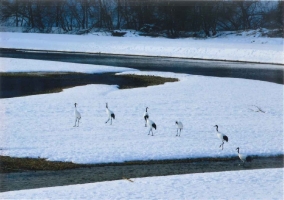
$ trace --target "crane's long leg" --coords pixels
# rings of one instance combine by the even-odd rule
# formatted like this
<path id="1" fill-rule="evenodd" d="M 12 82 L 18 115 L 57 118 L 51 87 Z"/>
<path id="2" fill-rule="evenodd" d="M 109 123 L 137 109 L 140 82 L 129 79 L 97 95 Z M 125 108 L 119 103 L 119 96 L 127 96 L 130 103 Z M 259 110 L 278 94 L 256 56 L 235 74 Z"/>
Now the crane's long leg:
<path id="1" fill-rule="evenodd" d="M 177 132 L 176 136 L 178 136 L 178 130 L 177 128 Z"/>
<path id="2" fill-rule="evenodd" d="M 75 125 L 72 127 L 76 127 L 77 118 L 75 118 Z"/>
<path id="3" fill-rule="evenodd" d="M 153 137 L 154 135 L 153 134 L 153 130 L 151 128 L 152 134 Z"/>
<path id="4" fill-rule="evenodd" d="M 109 117 L 108 120 L 104 123 L 109 123 L 107 122 L 111 119 Z"/>
<path id="5" fill-rule="evenodd" d="M 220 146 L 221 149 L 221 146 L 223 151 L 223 148 L 224 140 Z"/>
<path id="6" fill-rule="evenodd" d="M 148 135 L 150 135 L 151 129 L 150 127 Z"/>
<path id="7" fill-rule="evenodd" d="M 78 117 L 78 123 L 77 127 L 79 127 L 79 121 L 80 119 Z"/>

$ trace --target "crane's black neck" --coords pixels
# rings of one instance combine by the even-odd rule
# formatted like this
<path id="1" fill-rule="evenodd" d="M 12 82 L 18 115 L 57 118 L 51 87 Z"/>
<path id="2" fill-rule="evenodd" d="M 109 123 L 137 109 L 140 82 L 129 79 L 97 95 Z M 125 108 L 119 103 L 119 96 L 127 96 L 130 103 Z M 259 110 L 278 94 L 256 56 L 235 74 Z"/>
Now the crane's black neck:
<path id="1" fill-rule="evenodd" d="M 216 124 L 215 128 L 216 126 L 216 130 L 218 133 L 218 126 Z"/>
<path id="2" fill-rule="evenodd" d="M 108 108 L 108 104 L 106 102 L 106 108 Z"/>
<path id="3" fill-rule="evenodd" d="M 149 107 L 146 107 L 146 113 L 148 108 Z"/>
<path id="4" fill-rule="evenodd" d="M 238 155 L 239 153 L 239 146 L 237 149 Z"/>

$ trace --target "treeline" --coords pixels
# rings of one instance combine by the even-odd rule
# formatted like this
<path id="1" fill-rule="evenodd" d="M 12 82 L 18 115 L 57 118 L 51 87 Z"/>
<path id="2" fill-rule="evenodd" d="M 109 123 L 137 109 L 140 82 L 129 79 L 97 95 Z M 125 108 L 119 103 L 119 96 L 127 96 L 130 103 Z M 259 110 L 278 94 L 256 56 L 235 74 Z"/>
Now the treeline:
<path id="1" fill-rule="evenodd" d="M 55 27 L 65 32 L 88 31 L 94 28 L 101 29 L 105 29 L 111 31 L 115 29 L 130 29 L 141 30 L 152 33 L 163 31 L 170 37 L 178 37 L 184 32 L 192 32 L 203 31 L 208 36 L 215 35 L 218 30 L 243 30 L 261 28 L 274 28 L 283 29 L 283 1 L 243 1 L 239 0 L 233 1 L 226 0 L 222 1 L 195 1 L 153 0 L 1 0 L 1 24 L 8 26 L 25 27 L 25 31 L 42 32 L 48 33 Z"/>

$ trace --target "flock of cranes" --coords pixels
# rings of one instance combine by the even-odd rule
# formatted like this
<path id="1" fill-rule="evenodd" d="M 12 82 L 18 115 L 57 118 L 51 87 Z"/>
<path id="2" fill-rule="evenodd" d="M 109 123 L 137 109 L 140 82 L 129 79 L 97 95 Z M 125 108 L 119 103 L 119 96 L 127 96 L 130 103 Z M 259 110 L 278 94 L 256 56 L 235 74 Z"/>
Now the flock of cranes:
<path id="1" fill-rule="evenodd" d="M 153 133 L 153 127 L 156 131 L 157 127 L 157 125 L 151 120 L 149 118 L 148 109 L 150 108 L 146 107 L 146 110 L 143 117 L 144 117 L 145 123 L 145 127 L 149 126 L 149 132 L 148 134 L 149 136 L 152 131 L 152 136 L 154 136 Z M 228 136 L 218 131 L 218 125 L 215 125 L 217 133 L 217 137 L 222 141 L 221 145 L 219 147 L 223 149 L 224 143 L 225 141 L 228 142 Z M 243 161 L 243 166 L 245 163 L 246 162 L 251 162 L 253 157 L 242 154 L 239 153 L 239 147 L 236 148 L 238 155 L 241 161 Z M 108 107 L 108 103 L 106 103 L 106 111 L 108 118 L 106 122 L 104 123 L 108 123 L 110 120 L 110 125 L 112 125 L 112 119 L 115 119 L 115 115 L 113 111 L 111 111 Z M 78 128 L 79 126 L 79 120 L 81 119 L 81 115 L 78 111 L 76 105 L 77 107 L 77 103 L 75 103 L 75 108 L 74 112 L 75 118 L 75 123 L 74 127 L 76 127 L 76 123 Z M 175 123 L 177 127 L 177 132 L 176 136 L 180 136 L 183 126 L 182 122 L 178 121 L 175 122 Z"/>

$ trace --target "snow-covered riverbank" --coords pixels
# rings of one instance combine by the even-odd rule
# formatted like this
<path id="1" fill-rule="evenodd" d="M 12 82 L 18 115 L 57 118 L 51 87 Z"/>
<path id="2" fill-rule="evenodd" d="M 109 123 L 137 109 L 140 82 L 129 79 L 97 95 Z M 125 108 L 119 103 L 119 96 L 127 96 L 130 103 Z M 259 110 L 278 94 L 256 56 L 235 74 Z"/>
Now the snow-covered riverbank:
<path id="1" fill-rule="evenodd" d="M 276 38 L 260 37 L 253 31 L 248 31 L 241 34 L 235 34 L 228 33 L 216 38 L 208 38 L 204 39 L 196 38 L 169 39 L 165 38 L 155 38 L 140 36 L 134 34 L 130 32 L 124 37 L 116 37 L 92 34 L 84 35 L 49 34 L 25 33 L 14 33 L 4 32 L 0 33 L 1 42 L 0 47 L 5 48 L 16 48 L 40 50 L 65 51 L 100 53 L 137 55 L 156 56 L 206 59 L 236 61 L 242 61 L 279 64 L 284 64 L 283 43 L 283 38 Z"/>
<path id="2" fill-rule="evenodd" d="M 254 199 L 283 199 L 283 169 L 274 169 L 252 170 L 208 173 L 168 176 L 158 177 L 140 178 L 132 179 L 133 182 L 125 180 L 112 181 L 86 184 L 57 187 L 26 190 L 0 193 L 1 199 L 172 199 L 232 199 L 241 199 L 245 200 Z"/>

